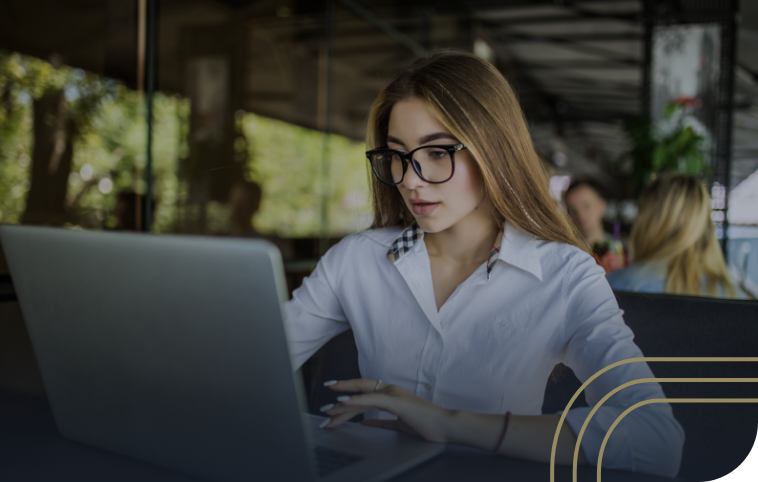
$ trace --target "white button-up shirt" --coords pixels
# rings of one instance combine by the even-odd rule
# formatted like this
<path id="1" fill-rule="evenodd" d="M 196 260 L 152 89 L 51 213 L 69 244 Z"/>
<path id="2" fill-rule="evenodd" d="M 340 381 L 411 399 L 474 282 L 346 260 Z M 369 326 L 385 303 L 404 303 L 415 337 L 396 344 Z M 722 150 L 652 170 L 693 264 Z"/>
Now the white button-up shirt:
<path id="1" fill-rule="evenodd" d="M 314 271 L 295 292 L 285 308 L 285 325 L 295 370 L 332 337 L 352 327 L 359 354 L 361 376 L 394 384 L 443 407 L 491 414 L 540 415 L 546 383 L 556 363 L 565 363 L 583 381 L 615 361 L 641 356 L 602 270 L 589 254 L 569 245 L 537 239 L 506 223 L 498 251 L 458 287 L 438 311 L 436 307 L 428 253 L 420 230 L 393 228 L 367 231 L 347 237 L 327 252 Z M 685 434 L 667 404 L 650 404 L 634 410 L 615 428 L 603 455 L 603 467 L 673 476 L 678 472 Z M 600 446 L 609 427 L 624 410 L 640 400 L 665 397 L 659 383 L 644 383 L 625 388 L 605 402 L 593 417 L 582 439 L 582 450 L 589 461 L 596 464 Z M 630 380 L 654 377 L 646 363 L 631 363 L 614 368 L 591 383 L 586 390 L 586 400 L 591 407 L 612 389 Z M 571 408 L 565 420 L 578 435 L 590 407 Z M 374 411 L 366 417 L 387 417 L 387 413 Z"/>

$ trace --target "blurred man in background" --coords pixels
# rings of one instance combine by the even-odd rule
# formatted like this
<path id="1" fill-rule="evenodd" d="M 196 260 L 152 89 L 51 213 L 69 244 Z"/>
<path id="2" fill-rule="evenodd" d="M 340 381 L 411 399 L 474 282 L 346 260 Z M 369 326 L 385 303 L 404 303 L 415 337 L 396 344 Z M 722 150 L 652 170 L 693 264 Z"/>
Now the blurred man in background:
<path id="1" fill-rule="evenodd" d="M 113 216 L 115 219 L 115 225 L 110 225 L 111 229 L 123 231 L 142 231 L 145 221 L 145 209 L 147 204 L 145 196 L 136 193 L 136 192 L 129 190 L 118 192 L 116 204 L 113 211 Z M 154 219 L 156 207 L 156 201 L 154 198 L 150 204 L 151 208 L 151 219 Z"/>
<path id="2" fill-rule="evenodd" d="M 572 219 L 581 232 L 587 242 L 598 262 L 608 274 L 624 267 L 626 263 L 626 251 L 618 237 L 618 223 L 615 228 L 615 236 L 605 232 L 602 221 L 606 211 L 606 201 L 602 195 L 599 186 L 589 180 L 579 180 L 573 182 L 566 191 L 564 197 L 568 211 Z"/>
<path id="3" fill-rule="evenodd" d="M 606 211 L 606 202 L 600 193 L 598 187 L 590 181 L 584 180 L 579 180 L 572 183 L 565 192 L 565 200 L 569 214 L 585 238 L 590 247 L 612 239 L 611 235 L 605 232 L 602 222 L 603 217 Z"/>

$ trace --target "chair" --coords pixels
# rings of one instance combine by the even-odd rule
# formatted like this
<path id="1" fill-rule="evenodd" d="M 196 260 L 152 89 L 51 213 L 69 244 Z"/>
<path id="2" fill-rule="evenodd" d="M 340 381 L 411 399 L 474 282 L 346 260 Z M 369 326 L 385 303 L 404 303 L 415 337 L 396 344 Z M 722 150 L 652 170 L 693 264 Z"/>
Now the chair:
<path id="1" fill-rule="evenodd" d="M 758 302 L 727 300 L 675 295 L 617 292 L 616 296 L 620 307 L 625 311 L 624 319 L 635 335 L 635 341 L 646 357 L 758 357 Z M 674 415 L 684 428 L 686 437 L 681 468 L 678 476 L 686 480 L 712 480 L 728 474 L 746 458 L 754 443 L 758 426 L 758 404 L 698 404 L 672 403 Z M 653 362 L 649 365 L 657 378 L 758 378 L 758 363 L 703 362 Z M 668 398 L 758 398 L 758 384 L 746 383 L 663 383 L 663 390 Z M 573 374 L 568 374 L 547 385 L 543 414 L 563 409 L 580 384 Z"/>
<path id="2" fill-rule="evenodd" d="M 620 292 L 615 295 L 625 313 L 625 320 L 635 334 L 635 341 L 646 356 L 675 357 L 758 357 L 758 302 L 671 295 L 658 295 Z M 679 478 L 695 480 L 713 480 L 729 473 L 742 463 L 755 443 L 758 426 L 758 404 L 693 404 L 673 403 L 674 414 L 685 430 L 685 445 Z M 758 378 L 758 362 L 731 363 L 727 362 L 654 362 L 649 365 L 657 378 Z M 758 383 L 664 383 L 663 388 L 668 398 L 758 398 Z"/>

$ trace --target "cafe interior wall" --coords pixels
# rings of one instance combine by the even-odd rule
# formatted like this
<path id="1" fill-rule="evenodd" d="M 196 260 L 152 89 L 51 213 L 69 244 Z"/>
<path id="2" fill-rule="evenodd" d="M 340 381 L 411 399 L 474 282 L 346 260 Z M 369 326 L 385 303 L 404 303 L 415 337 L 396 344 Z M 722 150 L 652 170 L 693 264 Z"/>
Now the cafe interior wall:
<path id="1" fill-rule="evenodd" d="M 332 54 L 329 69 L 333 94 L 327 110 L 324 6 L 319 2 L 300 0 L 217 1 L 207 0 L 161 0 L 159 4 L 157 53 L 158 91 L 191 100 L 188 157 L 178 160 L 180 177 L 189 186 L 187 204 L 201 206 L 211 201 L 220 203 L 232 182 L 249 177 L 233 144 L 241 135 L 234 113 L 249 112 L 318 131 L 326 128 L 326 111 L 330 110 L 330 131 L 358 142 L 363 138 L 366 113 L 375 95 L 399 67 L 412 61 L 418 54 L 397 38 L 404 36 L 423 49 L 453 47 L 477 51 L 500 68 L 518 92 L 538 150 L 555 176 L 592 177 L 614 194 L 624 190 L 613 172 L 614 161 L 629 146 L 621 130 L 623 120 L 640 114 L 644 64 L 644 1 L 585 1 L 562 5 L 551 2 L 426 2 L 334 1 Z M 4 2 L 4 15 L 0 15 L 0 47 L 48 60 L 54 51 L 69 65 L 136 87 L 136 1 L 95 0 L 20 2 Z M 755 132 L 756 64 L 749 49 L 738 48 L 737 97 L 740 103 L 735 112 L 735 166 L 731 186 L 735 186 L 751 172 L 756 152 L 750 133 Z M 744 1 L 739 45 L 755 42 L 756 9 Z M 194 218 L 178 229 L 185 232 L 205 232 L 207 222 Z M 381 21 L 394 30 L 394 37 L 382 29 Z M 215 82 L 213 89 L 202 87 L 198 82 Z"/>

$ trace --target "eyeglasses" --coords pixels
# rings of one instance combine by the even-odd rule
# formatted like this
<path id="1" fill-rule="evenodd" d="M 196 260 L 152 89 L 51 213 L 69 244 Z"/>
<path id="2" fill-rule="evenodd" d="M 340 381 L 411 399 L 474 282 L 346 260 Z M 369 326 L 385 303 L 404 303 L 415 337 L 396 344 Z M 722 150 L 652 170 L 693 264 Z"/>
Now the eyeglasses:
<path id="1" fill-rule="evenodd" d="M 452 178 L 454 171 L 454 153 L 467 148 L 463 144 L 451 145 L 423 146 L 406 153 L 384 147 L 377 148 L 366 152 L 367 157 L 377 178 L 384 183 L 391 185 L 397 185 L 401 183 L 407 170 L 408 163 L 411 163 L 416 174 L 425 182 L 436 184 L 443 183 Z"/>

